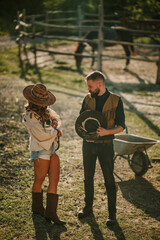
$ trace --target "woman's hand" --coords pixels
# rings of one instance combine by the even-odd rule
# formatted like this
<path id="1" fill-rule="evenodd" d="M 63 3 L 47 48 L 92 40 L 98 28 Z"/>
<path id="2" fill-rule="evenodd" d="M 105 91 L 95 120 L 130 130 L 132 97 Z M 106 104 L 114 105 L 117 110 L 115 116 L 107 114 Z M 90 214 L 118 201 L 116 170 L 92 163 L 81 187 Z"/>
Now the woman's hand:
<path id="1" fill-rule="evenodd" d="M 57 136 L 60 137 L 62 136 L 62 132 L 58 129 L 56 129 L 57 131 Z"/>
<path id="2" fill-rule="evenodd" d="M 56 129 L 58 125 L 58 121 L 56 119 L 52 119 L 52 123 L 51 126 Z"/>
<path id="3" fill-rule="evenodd" d="M 59 122 L 55 119 L 52 119 L 52 122 L 51 126 L 55 129 L 57 130 L 57 135 L 59 137 L 63 136 L 62 135 L 62 132 L 58 129 L 57 129 L 58 123 Z"/>

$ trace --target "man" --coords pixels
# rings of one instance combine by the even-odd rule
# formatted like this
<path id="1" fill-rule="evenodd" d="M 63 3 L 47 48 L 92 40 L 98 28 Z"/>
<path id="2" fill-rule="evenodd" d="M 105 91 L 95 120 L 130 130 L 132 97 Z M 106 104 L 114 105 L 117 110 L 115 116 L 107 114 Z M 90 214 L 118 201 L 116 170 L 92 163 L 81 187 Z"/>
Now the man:
<path id="1" fill-rule="evenodd" d="M 97 156 L 100 163 L 101 168 L 103 173 L 108 200 L 108 209 L 109 215 L 107 221 L 107 226 L 113 226 L 116 222 L 116 187 L 114 178 L 113 174 L 114 164 L 113 156 L 114 158 L 113 142 L 114 134 L 122 132 L 125 127 L 125 118 L 122 100 L 120 97 L 108 91 L 105 87 L 105 78 L 103 74 L 99 71 L 95 71 L 90 73 L 86 78 L 89 94 L 84 98 L 80 112 L 80 114 L 86 110 L 92 110 L 97 111 L 103 113 L 107 122 L 106 128 L 98 127 L 96 133 L 101 137 L 96 140 L 83 140 L 83 155 L 84 177 L 85 202 L 85 206 L 82 211 L 78 213 L 78 217 L 82 219 L 90 215 L 93 211 L 92 207 L 93 203 L 94 191 L 94 176 Z"/>

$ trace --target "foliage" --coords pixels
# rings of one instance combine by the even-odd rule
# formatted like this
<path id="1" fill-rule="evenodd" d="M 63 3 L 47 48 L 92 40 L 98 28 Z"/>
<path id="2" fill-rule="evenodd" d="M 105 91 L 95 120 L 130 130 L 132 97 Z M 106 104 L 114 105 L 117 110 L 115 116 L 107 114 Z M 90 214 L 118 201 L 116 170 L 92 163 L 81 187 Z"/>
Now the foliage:
<path id="1" fill-rule="evenodd" d="M 63 10 L 63 11 L 67 10 L 71 10 L 76 9 L 79 3 L 79 1 L 77 0 L 73 1 L 75 0 L 67 0 L 69 1 L 64 0 L 58 1 L 60 0 L 53 0 L 55 1 L 49 0 L 44 0 L 43 3 L 44 6 L 46 10 L 53 10 L 51 11 L 59 10 Z"/>
<path id="2" fill-rule="evenodd" d="M 24 1 L 19 0 L 9 1 L 11 0 L 0 1 L 0 31 L 4 30 L 9 32 L 14 29 L 13 21 L 17 15 L 17 11 L 21 12 L 25 7 L 27 14 L 35 14 L 42 13 L 47 10 L 63 10 L 61 11 L 76 10 L 79 4 L 84 12 L 97 13 L 99 5 L 101 1 L 99 0 L 80 0 L 82 1 L 74 0 L 22 0 Z M 116 13 L 122 14 L 126 12 L 136 19 L 145 19 L 150 18 L 158 19 L 160 14 L 160 2 L 155 0 L 114 0 L 116 1 L 111 0 L 103 1 L 104 9 L 104 13 L 107 14 L 112 15 Z"/>
<path id="3" fill-rule="evenodd" d="M 148 1 L 140 0 L 127 0 L 127 7 L 130 12 L 132 12 L 136 19 L 146 19 L 148 18 L 159 19 L 160 13 L 160 2 L 156 0 L 146 0 Z"/>
<path id="4" fill-rule="evenodd" d="M 114 0 L 116 1 L 110 0 L 106 0 L 108 1 L 103 1 L 104 11 L 105 14 L 112 14 L 118 12 L 122 13 L 122 12 L 126 11 L 130 13 L 130 14 L 134 14 L 135 19 L 144 18 L 157 18 L 158 20 L 160 13 L 160 2 L 155 0 L 146 0 L 148 1 L 140 0 Z M 101 1 L 99 0 L 83 0 L 79 2 L 78 0 L 53 0 L 55 1 L 49 0 L 44 0 L 43 3 L 46 10 L 74 10 L 80 5 L 84 11 L 91 12 L 98 12 L 98 7 Z"/>
<path id="5" fill-rule="evenodd" d="M 14 31 L 14 22 L 13 22 L 17 17 L 17 11 L 23 12 L 21 11 L 24 9 L 26 9 L 27 14 L 37 14 L 43 11 L 43 6 L 42 4 L 43 0 L 26 0 L 20 1 L 22 0 L 15 0 L 9 1 L 11 0 L 6 0 L 4 1 L 0 1 L 0 31 L 5 30 L 6 30 L 13 33 Z"/>

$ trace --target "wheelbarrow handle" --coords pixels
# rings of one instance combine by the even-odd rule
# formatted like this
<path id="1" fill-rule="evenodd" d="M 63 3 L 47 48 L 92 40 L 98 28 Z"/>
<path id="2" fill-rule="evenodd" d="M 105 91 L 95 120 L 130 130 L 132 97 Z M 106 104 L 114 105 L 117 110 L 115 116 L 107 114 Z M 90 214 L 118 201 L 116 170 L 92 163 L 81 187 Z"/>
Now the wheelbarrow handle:
<path id="1" fill-rule="evenodd" d="M 128 134 L 128 129 L 126 125 L 125 126 L 126 134 Z"/>

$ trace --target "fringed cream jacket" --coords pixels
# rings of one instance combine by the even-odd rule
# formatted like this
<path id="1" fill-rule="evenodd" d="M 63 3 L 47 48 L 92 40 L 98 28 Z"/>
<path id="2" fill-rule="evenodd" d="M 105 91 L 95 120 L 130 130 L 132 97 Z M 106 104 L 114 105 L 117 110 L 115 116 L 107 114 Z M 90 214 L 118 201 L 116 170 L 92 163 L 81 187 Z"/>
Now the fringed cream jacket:
<path id="1" fill-rule="evenodd" d="M 24 123 L 30 135 L 29 142 L 29 150 L 32 151 L 39 151 L 45 149 L 45 150 L 49 150 L 53 143 L 53 141 L 56 145 L 57 141 L 57 130 L 55 129 L 51 126 L 46 126 L 48 125 L 43 126 L 40 116 L 36 113 L 30 110 L 26 110 L 26 111 L 24 115 Z M 58 122 L 58 127 L 56 128 L 59 128 L 61 124 L 61 121 L 59 116 L 56 112 L 49 108 L 51 119 L 56 119 Z"/>

